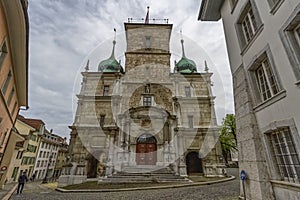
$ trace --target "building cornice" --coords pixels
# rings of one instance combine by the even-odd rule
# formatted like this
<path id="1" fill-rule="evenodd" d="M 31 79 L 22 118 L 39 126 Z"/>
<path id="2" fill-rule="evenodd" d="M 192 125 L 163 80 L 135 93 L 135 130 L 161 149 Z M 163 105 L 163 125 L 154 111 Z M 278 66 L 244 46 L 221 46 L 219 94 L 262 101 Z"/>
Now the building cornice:
<path id="1" fill-rule="evenodd" d="M 198 20 L 205 21 L 218 21 L 221 17 L 221 15 L 220 10 L 224 2 L 224 0 L 202 0 L 199 13 Z"/>

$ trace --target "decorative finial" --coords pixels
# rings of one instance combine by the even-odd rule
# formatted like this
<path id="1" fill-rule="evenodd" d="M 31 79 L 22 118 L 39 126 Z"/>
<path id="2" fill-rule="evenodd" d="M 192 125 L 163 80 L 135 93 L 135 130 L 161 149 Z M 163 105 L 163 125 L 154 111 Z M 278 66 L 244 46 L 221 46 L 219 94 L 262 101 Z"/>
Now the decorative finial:
<path id="1" fill-rule="evenodd" d="M 116 41 L 116 28 L 114 28 L 114 41 Z"/>
<path id="2" fill-rule="evenodd" d="M 205 69 L 204 69 L 207 74 L 209 70 L 209 69 L 207 65 L 207 61 L 205 59 Z"/>
<path id="3" fill-rule="evenodd" d="M 114 58 L 114 54 L 116 42 L 116 30 L 114 27 L 115 36 L 114 34 L 113 47 L 112 52 L 110 58 Z"/>
<path id="4" fill-rule="evenodd" d="M 182 34 L 182 28 L 180 31 L 181 37 L 182 51 L 182 57 L 185 57 L 184 44 L 184 42 Z"/>
<path id="5" fill-rule="evenodd" d="M 85 69 L 86 72 L 89 71 L 89 61 L 88 59 Z"/>
<path id="6" fill-rule="evenodd" d="M 149 8 L 151 7 L 147 6 L 147 12 L 145 20 L 145 24 L 149 24 Z"/>

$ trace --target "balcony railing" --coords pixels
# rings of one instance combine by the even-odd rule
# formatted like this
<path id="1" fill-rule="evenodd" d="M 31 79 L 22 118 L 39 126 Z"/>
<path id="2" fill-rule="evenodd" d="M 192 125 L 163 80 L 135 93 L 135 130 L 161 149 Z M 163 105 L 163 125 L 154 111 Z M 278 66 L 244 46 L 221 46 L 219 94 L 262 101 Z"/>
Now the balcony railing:
<path id="1" fill-rule="evenodd" d="M 167 24 L 169 23 L 169 19 L 154 19 L 156 18 L 150 19 L 149 18 L 148 23 L 146 23 L 146 19 L 144 18 L 128 18 L 128 23 L 138 23 L 153 24 Z"/>

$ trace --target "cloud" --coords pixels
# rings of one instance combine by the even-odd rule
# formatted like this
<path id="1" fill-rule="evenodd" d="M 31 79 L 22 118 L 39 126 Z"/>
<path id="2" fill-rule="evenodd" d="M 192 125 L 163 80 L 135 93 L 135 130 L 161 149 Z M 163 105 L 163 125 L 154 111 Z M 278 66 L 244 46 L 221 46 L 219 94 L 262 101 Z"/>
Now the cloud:
<path id="1" fill-rule="evenodd" d="M 21 113 L 27 117 L 40 118 L 45 122 L 48 129 L 53 129 L 56 134 L 69 137 L 70 131 L 67 127 L 73 123 L 72 104 L 73 86 L 79 71 L 84 69 L 85 58 L 97 45 L 105 41 L 107 50 L 104 54 L 94 55 L 95 59 L 91 63 L 91 70 L 97 70 L 98 62 L 109 55 L 111 51 L 111 39 L 113 35 L 113 28 L 117 28 L 117 33 L 124 36 L 124 24 L 129 17 L 144 18 L 146 14 L 146 7 L 150 5 L 150 18 L 168 18 L 173 25 L 173 33 L 178 34 L 181 28 L 186 41 L 192 41 L 187 44 L 187 56 L 198 61 L 200 71 L 204 69 L 202 57 L 193 54 L 193 43 L 204 50 L 210 59 L 209 67 L 215 74 L 213 78 L 214 84 L 213 91 L 216 96 L 216 110 L 220 124 L 225 113 L 233 113 L 233 107 L 232 86 L 223 30 L 221 22 L 213 23 L 205 23 L 197 21 L 200 4 L 198 0 L 183 1 L 179 0 L 167 0 L 163 1 L 151 0 L 146 1 L 134 0 L 119 1 L 115 0 L 51 0 L 47 1 L 39 0 L 31 0 L 29 4 L 30 36 L 30 53 L 29 110 Z M 118 40 L 117 47 L 117 54 L 123 56 L 124 52 L 119 51 L 126 47 Z M 181 55 L 179 37 L 178 42 L 176 51 Z M 77 92 L 81 86 L 77 84 L 75 88 Z M 223 95 L 225 99 L 217 99 Z M 81 78 L 79 75 L 79 83 Z"/>

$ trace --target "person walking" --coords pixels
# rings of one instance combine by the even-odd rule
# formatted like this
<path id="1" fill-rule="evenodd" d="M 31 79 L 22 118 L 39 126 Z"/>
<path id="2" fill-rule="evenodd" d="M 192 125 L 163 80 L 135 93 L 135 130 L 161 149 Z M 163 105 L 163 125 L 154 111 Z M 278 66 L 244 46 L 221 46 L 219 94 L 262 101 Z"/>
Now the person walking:
<path id="1" fill-rule="evenodd" d="M 18 183 L 17 194 L 21 194 L 23 190 L 25 184 L 28 180 L 28 176 L 27 178 L 26 172 L 22 172 L 24 173 L 20 175 L 18 181 Z"/>
<path id="2" fill-rule="evenodd" d="M 31 179 L 33 182 L 35 179 L 36 175 L 37 174 L 33 173 Z"/>

